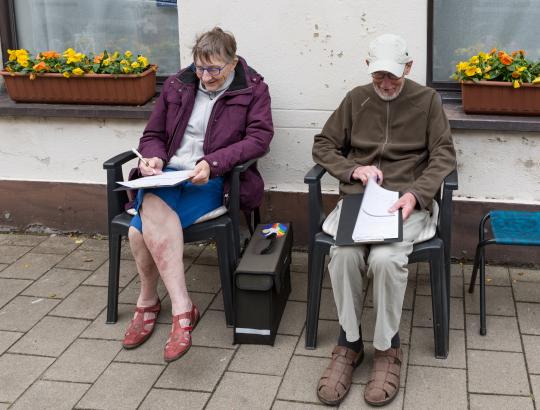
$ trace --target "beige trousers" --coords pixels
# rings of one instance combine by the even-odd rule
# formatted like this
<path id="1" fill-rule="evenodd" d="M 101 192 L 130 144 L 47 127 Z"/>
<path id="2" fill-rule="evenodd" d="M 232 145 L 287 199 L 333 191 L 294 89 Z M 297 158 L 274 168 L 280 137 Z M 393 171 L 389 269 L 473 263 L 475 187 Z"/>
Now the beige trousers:
<path id="1" fill-rule="evenodd" d="M 346 334 L 347 341 L 353 342 L 359 339 L 359 328 L 362 309 L 363 275 L 367 270 L 367 276 L 373 278 L 373 298 L 375 318 L 375 327 L 373 341 L 374 347 L 379 350 L 387 350 L 391 345 L 391 339 L 399 330 L 403 301 L 407 284 L 408 271 L 407 266 L 409 256 L 413 248 L 413 243 L 429 220 L 429 213 L 423 210 L 413 212 L 403 224 L 403 242 L 375 245 L 332 246 L 330 250 L 331 259 L 328 266 L 340 324 Z"/>

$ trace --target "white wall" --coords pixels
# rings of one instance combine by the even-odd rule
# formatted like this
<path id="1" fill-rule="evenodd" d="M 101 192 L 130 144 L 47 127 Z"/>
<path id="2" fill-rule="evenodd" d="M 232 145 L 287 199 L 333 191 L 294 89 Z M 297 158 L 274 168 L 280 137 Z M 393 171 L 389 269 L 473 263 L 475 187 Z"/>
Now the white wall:
<path id="1" fill-rule="evenodd" d="M 239 54 L 245 57 L 251 65 L 263 74 L 271 89 L 274 121 L 276 130 L 270 153 L 260 164 L 268 189 L 284 191 L 305 191 L 303 177 L 312 164 L 311 149 L 313 138 L 348 90 L 369 80 L 364 63 L 368 43 L 374 37 L 385 32 L 396 32 L 408 40 L 415 63 L 411 77 L 421 83 L 425 83 L 426 15 L 426 0 L 412 0 L 408 2 L 355 0 L 287 1 L 256 2 L 244 0 L 218 1 L 182 0 L 179 4 L 180 41 L 182 66 L 191 63 L 190 50 L 196 34 L 218 25 L 233 32 L 237 38 Z M 100 166 L 110 156 L 136 145 L 144 127 L 144 121 L 52 118 L 0 117 L 0 179 L 61 181 L 87 183 L 105 183 L 105 173 Z M 456 131 L 454 135 L 458 156 L 460 175 L 460 189 L 458 193 L 463 199 L 511 201 L 540 204 L 540 133 L 505 133 Z M 326 181 L 325 190 L 335 192 L 337 185 L 334 181 Z"/>

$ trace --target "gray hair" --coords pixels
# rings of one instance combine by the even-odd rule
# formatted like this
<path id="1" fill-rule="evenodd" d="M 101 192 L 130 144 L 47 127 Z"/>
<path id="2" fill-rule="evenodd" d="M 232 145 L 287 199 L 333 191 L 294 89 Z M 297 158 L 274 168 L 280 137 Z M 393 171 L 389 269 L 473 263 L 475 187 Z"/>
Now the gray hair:
<path id="1" fill-rule="evenodd" d="M 192 53 L 194 60 L 208 61 L 215 57 L 219 57 L 226 62 L 232 62 L 236 57 L 236 41 L 232 33 L 223 31 L 220 27 L 214 27 L 213 29 L 197 36 L 195 43 L 192 49 Z"/>

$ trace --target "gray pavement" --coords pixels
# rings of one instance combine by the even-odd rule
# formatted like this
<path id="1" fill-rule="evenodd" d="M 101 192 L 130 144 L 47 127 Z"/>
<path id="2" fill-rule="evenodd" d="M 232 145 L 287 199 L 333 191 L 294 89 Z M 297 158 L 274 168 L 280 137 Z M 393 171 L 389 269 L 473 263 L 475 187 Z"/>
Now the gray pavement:
<path id="1" fill-rule="evenodd" d="M 162 360 L 163 349 L 170 327 L 170 302 L 163 286 L 158 289 L 164 304 L 154 335 L 142 346 L 130 351 L 122 349 L 120 341 L 134 309 L 138 288 L 135 266 L 126 246 L 122 254 L 120 286 L 119 322 L 113 325 L 105 324 L 108 259 L 106 240 L 74 236 L 0 234 L 0 409 L 128 409 L 302 409 L 321 408 L 315 393 L 317 381 L 327 364 L 339 328 L 329 280 L 325 279 L 322 297 L 317 350 L 304 349 L 304 324 L 306 308 L 307 254 L 295 251 L 293 259 L 292 291 L 274 346 L 232 345 L 232 330 L 225 325 L 215 250 L 212 245 L 189 245 L 186 251 L 187 283 L 193 298 L 204 316 L 193 335 L 193 347 L 183 358 L 168 365 Z M 501 266 L 487 266 L 488 336 L 479 336 L 478 291 L 471 295 L 467 292 L 471 265 L 452 264 L 450 353 L 446 360 L 434 359 L 429 276 L 425 264 L 411 265 L 400 333 L 404 352 L 400 394 L 387 409 L 540 409 L 540 270 Z M 368 380 L 373 350 L 370 342 L 373 330 L 372 299 L 368 288 L 364 303 L 363 331 L 366 342 L 366 361 L 355 371 L 351 391 L 339 408 L 370 408 L 363 400 L 363 391 Z"/>

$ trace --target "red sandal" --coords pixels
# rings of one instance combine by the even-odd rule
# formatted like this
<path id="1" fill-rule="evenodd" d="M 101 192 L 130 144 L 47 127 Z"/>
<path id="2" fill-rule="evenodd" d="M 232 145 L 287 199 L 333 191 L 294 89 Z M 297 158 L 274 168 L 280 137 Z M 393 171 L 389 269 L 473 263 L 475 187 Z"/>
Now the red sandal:
<path id="1" fill-rule="evenodd" d="M 141 345 L 150 337 L 153 332 L 157 318 L 161 308 L 160 301 L 159 298 L 155 305 L 148 307 L 136 307 L 135 313 L 125 334 L 122 345 L 127 349 L 132 349 Z M 146 314 L 153 314 L 153 317 L 145 319 Z"/>
<path id="2" fill-rule="evenodd" d="M 191 311 L 182 313 L 178 315 L 173 316 L 172 325 L 172 329 L 164 349 L 164 361 L 169 362 L 176 360 L 186 353 L 192 345 L 191 332 L 196 326 L 199 320 L 200 316 L 199 312 L 196 306 L 193 303 Z M 182 319 L 187 319 L 190 321 L 189 325 L 182 327 L 180 323 Z"/>

